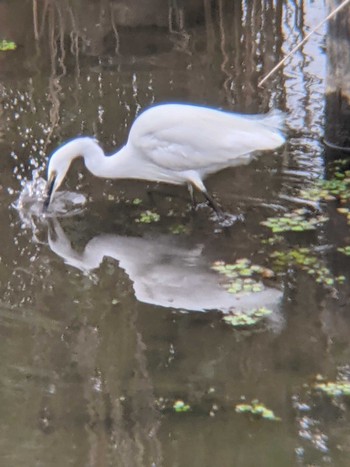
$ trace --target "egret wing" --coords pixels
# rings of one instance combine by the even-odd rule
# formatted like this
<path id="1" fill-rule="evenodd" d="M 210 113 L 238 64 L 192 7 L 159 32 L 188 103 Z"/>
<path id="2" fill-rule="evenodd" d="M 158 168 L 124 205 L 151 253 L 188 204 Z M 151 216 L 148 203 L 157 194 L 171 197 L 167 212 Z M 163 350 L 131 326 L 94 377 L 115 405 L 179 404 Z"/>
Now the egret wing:
<path id="1" fill-rule="evenodd" d="M 176 105 L 174 105 L 175 110 L 151 115 L 151 109 L 140 116 L 135 122 L 129 136 L 129 142 L 135 148 L 139 155 L 156 165 L 169 170 L 179 171 L 192 170 L 209 170 L 213 167 L 244 164 L 247 155 L 255 151 L 275 148 L 284 143 L 284 137 L 276 130 L 263 123 L 263 118 L 248 118 L 238 115 L 192 106 L 188 109 L 181 108 L 181 112 L 177 112 Z M 161 108 L 156 106 L 153 110 Z"/>

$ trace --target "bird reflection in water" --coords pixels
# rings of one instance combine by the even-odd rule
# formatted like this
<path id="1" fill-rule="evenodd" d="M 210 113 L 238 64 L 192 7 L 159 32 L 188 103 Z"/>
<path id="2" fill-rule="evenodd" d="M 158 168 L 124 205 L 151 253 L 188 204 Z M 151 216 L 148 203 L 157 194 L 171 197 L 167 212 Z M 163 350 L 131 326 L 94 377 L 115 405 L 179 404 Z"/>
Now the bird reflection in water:
<path id="1" fill-rule="evenodd" d="M 51 250 L 63 259 L 65 263 L 84 272 L 89 272 L 97 269 L 105 258 L 114 258 L 132 281 L 136 299 L 141 302 L 163 307 L 187 311 L 204 311 L 215 310 L 227 313 L 233 309 L 248 313 L 252 308 L 266 306 L 274 312 L 271 316 L 272 321 L 276 321 L 276 326 L 280 328 L 279 306 L 283 292 L 271 287 L 267 287 L 260 292 L 240 294 L 230 294 L 220 283 L 220 276 L 211 269 L 209 260 L 205 257 L 203 245 L 199 244 L 191 248 L 186 248 L 176 236 L 162 235 L 151 238 L 143 237 L 122 236 L 114 234 L 101 234 L 96 236 L 89 241 L 82 252 L 78 252 L 73 248 L 69 239 L 57 219 L 51 218 L 48 236 L 48 243 Z"/>

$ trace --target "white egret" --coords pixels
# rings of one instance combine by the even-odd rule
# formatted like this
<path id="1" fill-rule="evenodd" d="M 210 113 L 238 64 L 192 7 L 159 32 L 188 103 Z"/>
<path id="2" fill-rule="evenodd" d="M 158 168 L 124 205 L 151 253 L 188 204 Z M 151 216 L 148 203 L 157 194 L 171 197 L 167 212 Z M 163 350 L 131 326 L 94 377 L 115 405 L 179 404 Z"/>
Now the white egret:
<path id="1" fill-rule="evenodd" d="M 83 157 L 87 169 L 94 175 L 100 177 L 120 179 L 138 179 L 179 185 L 187 184 L 192 195 L 194 187 L 203 194 L 217 213 L 221 212 L 203 183 L 204 178 L 225 168 L 248 164 L 256 151 L 273 150 L 282 145 L 285 140 L 279 129 L 283 122 L 282 113 L 276 113 L 261 115 L 242 115 L 189 104 L 161 104 L 147 109 L 138 116 L 131 127 L 127 143 L 116 153 L 106 156 L 96 140 L 89 137 L 79 137 L 64 144 L 51 155 L 48 166 L 47 194 L 44 206 L 46 210 L 54 194 L 63 181 L 72 161 L 78 157 Z"/>

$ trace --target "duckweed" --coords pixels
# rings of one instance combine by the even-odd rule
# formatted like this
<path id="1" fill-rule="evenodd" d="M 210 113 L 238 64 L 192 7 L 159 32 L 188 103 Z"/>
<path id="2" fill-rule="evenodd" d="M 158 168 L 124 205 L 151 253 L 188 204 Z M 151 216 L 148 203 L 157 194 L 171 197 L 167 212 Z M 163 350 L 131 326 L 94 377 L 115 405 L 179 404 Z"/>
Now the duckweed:
<path id="1" fill-rule="evenodd" d="M 337 251 L 342 253 L 348 256 L 350 256 L 350 246 L 344 246 L 346 247 L 341 247 L 337 248 Z"/>
<path id="2" fill-rule="evenodd" d="M 231 314 L 223 317 L 223 320 L 228 324 L 234 327 L 246 327 L 253 326 L 260 322 L 265 318 L 271 314 L 272 314 L 272 311 L 265 307 L 260 307 L 262 308 L 258 308 L 248 311 L 250 312 L 244 312 L 235 311 Z"/>
<path id="3" fill-rule="evenodd" d="M 308 211 L 303 208 L 301 209 L 297 209 L 287 213 L 282 216 L 275 217 L 271 217 L 261 222 L 261 224 L 271 229 L 273 233 L 281 233 L 293 231 L 294 232 L 301 232 L 306 231 L 315 230 L 318 225 L 327 221 L 328 219 L 327 217 L 321 215 L 313 217 L 307 218 Z"/>
<path id="4" fill-rule="evenodd" d="M 299 267 L 308 274 L 315 277 L 317 283 L 319 283 L 329 287 L 334 286 L 335 283 L 343 283 L 346 277 L 342 276 L 334 277 L 328 268 L 323 264 L 325 263 L 313 253 L 310 248 L 301 248 L 287 251 L 274 251 L 271 255 L 271 257 L 274 261 L 274 268 L 278 273 L 286 270 L 291 266 L 297 266 Z"/>
<path id="5" fill-rule="evenodd" d="M 350 225 L 350 209 L 348 208 L 342 207 L 337 209 L 337 212 L 346 216 L 347 224 Z"/>
<path id="6" fill-rule="evenodd" d="M 320 391 L 330 397 L 350 396 L 350 382 L 346 381 L 339 381 L 335 382 L 319 382 L 314 385 L 314 389 L 318 391 Z"/>
<path id="7" fill-rule="evenodd" d="M 134 198 L 132 201 L 132 204 L 136 206 L 140 205 L 141 203 L 142 205 L 142 199 L 138 198 Z"/>
<path id="8" fill-rule="evenodd" d="M 213 264 L 212 269 L 216 271 L 227 279 L 227 281 L 224 285 L 228 292 L 233 294 L 242 293 L 254 293 L 262 291 L 265 288 L 261 278 L 269 278 L 274 276 L 273 270 L 257 265 L 252 264 L 249 259 L 243 258 L 238 260 L 233 264 L 227 264 L 222 261 L 218 261 Z"/>
<path id="9" fill-rule="evenodd" d="M 272 410 L 267 408 L 262 402 L 261 404 L 258 400 L 254 400 L 249 404 L 240 404 L 236 405 L 235 409 L 237 413 L 247 413 L 253 415 L 258 418 L 266 419 L 272 421 L 280 421 L 282 418 L 277 417 Z"/>
<path id="10" fill-rule="evenodd" d="M 306 200 L 315 201 L 329 201 L 333 200 L 338 199 L 342 202 L 345 202 L 350 199 L 350 171 L 345 171 L 344 173 L 340 172 L 335 172 L 333 179 L 327 180 L 321 180 L 317 181 L 313 187 L 300 191 L 300 196 Z"/>
<path id="11" fill-rule="evenodd" d="M 160 215 L 157 213 L 153 212 L 149 210 L 146 210 L 140 214 L 140 216 L 137 220 L 136 218 L 136 222 L 141 223 L 145 223 L 150 224 L 148 223 L 158 222 L 160 219 Z"/>
<path id="12" fill-rule="evenodd" d="M 185 234 L 189 232 L 188 231 L 187 227 L 181 224 L 178 224 L 171 226 L 169 229 L 170 232 L 175 235 Z"/>
<path id="13" fill-rule="evenodd" d="M 17 47 L 16 43 L 12 41 L 2 40 L 0 40 L 0 51 L 8 51 L 15 50 Z"/>
<path id="14" fill-rule="evenodd" d="M 174 411 L 177 412 L 188 412 L 190 409 L 191 408 L 190 405 L 184 403 L 184 401 L 180 400 L 178 400 L 174 402 L 173 407 Z"/>

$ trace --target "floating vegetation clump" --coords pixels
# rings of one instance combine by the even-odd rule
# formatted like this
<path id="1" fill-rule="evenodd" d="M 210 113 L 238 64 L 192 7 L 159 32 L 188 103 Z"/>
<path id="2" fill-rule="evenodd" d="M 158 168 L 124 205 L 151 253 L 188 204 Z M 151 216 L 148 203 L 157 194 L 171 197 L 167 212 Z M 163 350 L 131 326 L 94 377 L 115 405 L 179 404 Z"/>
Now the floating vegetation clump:
<path id="1" fill-rule="evenodd" d="M 174 411 L 177 412 L 187 412 L 191 409 L 190 405 L 189 405 L 185 403 L 181 400 L 178 400 L 174 402 L 173 407 Z"/>
<path id="2" fill-rule="evenodd" d="M 341 247 L 337 248 L 337 251 L 343 253 L 345 255 L 350 256 L 350 246 L 344 246 L 346 247 Z"/>
<path id="3" fill-rule="evenodd" d="M 337 381 L 335 382 L 318 382 L 312 387 L 316 390 L 321 392 L 330 397 L 350 396 L 350 382 L 348 381 Z"/>
<path id="4" fill-rule="evenodd" d="M 136 206 L 140 205 L 141 203 L 142 205 L 142 199 L 138 198 L 134 198 L 132 201 L 132 204 Z"/>
<path id="5" fill-rule="evenodd" d="M 267 408 L 264 404 L 259 402 L 258 400 L 254 400 L 249 404 L 240 404 L 236 405 L 235 409 L 237 413 L 247 413 L 252 415 L 256 417 L 256 418 L 260 418 L 273 421 L 280 421 L 282 418 L 277 417 L 272 410 Z"/>
<path id="6" fill-rule="evenodd" d="M 326 216 L 320 215 L 312 217 L 307 217 L 309 214 L 308 210 L 301 208 L 302 209 L 297 209 L 287 213 L 282 216 L 271 217 L 260 223 L 271 229 L 273 233 L 296 232 L 302 232 L 306 231 L 315 230 L 318 225 L 327 221 L 328 219 Z"/>
<path id="7" fill-rule="evenodd" d="M 186 234 L 188 233 L 188 229 L 185 225 L 181 224 L 177 224 L 170 227 L 169 226 L 169 231 L 173 234 L 175 235 Z"/>
<path id="8" fill-rule="evenodd" d="M 2 40 L 0 40 L 0 51 L 11 51 L 16 49 L 17 47 L 16 43 L 12 41 Z"/>
<path id="9" fill-rule="evenodd" d="M 303 199 L 313 201 L 329 201 L 338 199 L 340 202 L 344 203 L 350 199 L 350 171 L 345 171 L 344 173 L 340 172 L 335 172 L 333 179 L 327 180 L 318 180 L 315 185 L 310 188 L 303 190 L 301 190 L 300 195 Z"/>
<path id="10" fill-rule="evenodd" d="M 281 272 L 285 271 L 292 266 L 298 266 L 309 275 L 314 277 L 317 283 L 330 287 L 335 285 L 335 283 L 343 283 L 346 277 L 342 276 L 334 277 L 329 269 L 322 260 L 315 255 L 310 248 L 299 248 L 287 251 L 276 251 L 271 254 L 271 257 L 274 261 L 274 270 L 277 272 Z"/>
<path id="11" fill-rule="evenodd" d="M 265 318 L 272 314 L 272 310 L 265 307 L 261 307 L 248 311 L 250 312 L 245 312 L 235 311 L 228 315 L 223 317 L 224 322 L 234 327 L 240 328 L 243 327 L 251 327 L 256 325 L 262 321 Z"/>
<path id="12" fill-rule="evenodd" d="M 257 265 L 252 264 L 250 260 L 246 258 L 237 260 L 234 264 L 227 264 L 222 261 L 218 261 L 213 264 L 212 269 L 224 276 L 227 281 L 223 284 L 229 293 L 237 294 L 238 293 L 253 293 L 262 291 L 265 287 L 261 279 L 273 277 L 274 275 L 273 271 L 267 268 Z"/>
<path id="13" fill-rule="evenodd" d="M 350 209 L 348 208 L 342 207 L 337 209 L 338 213 L 342 214 L 346 216 L 346 219 L 349 226 L 350 224 Z"/>
<path id="14" fill-rule="evenodd" d="M 147 224 L 157 222 L 160 220 L 160 215 L 157 213 L 153 212 L 149 210 L 146 210 L 140 214 L 140 216 L 137 220 L 136 218 L 136 222 L 141 223 L 145 223 Z"/>
<path id="15" fill-rule="evenodd" d="M 283 242 L 284 241 L 284 237 L 280 235 L 275 234 L 265 239 L 263 239 L 261 240 L 262 244 L 268 245 L 272 245 L 272 246 Z"/>

